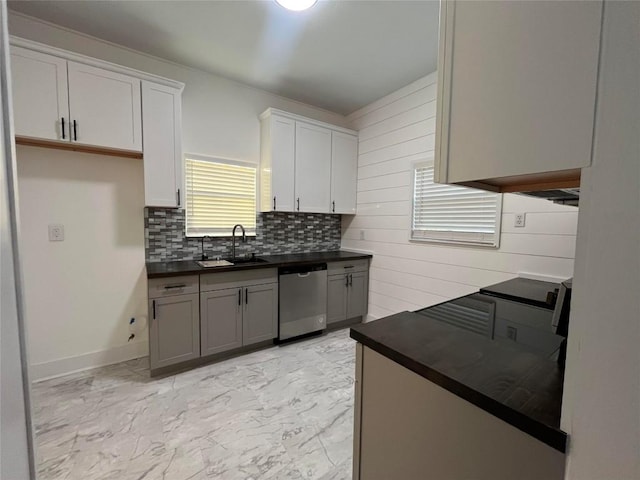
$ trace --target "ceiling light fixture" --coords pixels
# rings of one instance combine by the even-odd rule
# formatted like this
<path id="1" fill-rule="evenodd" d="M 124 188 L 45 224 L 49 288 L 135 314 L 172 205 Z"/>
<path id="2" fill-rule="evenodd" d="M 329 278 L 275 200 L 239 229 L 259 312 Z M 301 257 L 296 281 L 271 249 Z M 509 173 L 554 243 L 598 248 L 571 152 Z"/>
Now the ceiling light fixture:
<path id="1" fill-rule="evenodd" d="M 306 10 L 312 7 L 318 0 L 275 0 L 279 5 L 289 10 L 294 11 L 301 11 Z"/>

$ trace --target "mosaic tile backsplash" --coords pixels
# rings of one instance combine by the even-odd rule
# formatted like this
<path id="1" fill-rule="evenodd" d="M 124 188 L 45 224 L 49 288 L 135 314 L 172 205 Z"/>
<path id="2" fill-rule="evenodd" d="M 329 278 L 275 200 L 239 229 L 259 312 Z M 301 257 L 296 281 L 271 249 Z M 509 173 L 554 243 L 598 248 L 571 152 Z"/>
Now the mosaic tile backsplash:
<path id="1" fill-rule="evenodd" d="M 247 237 L 247 243 L 236 240 L 236 256 L 253 254 L 260 255 L 316 252 L 338 250 L 340 246 L 341 232 L 341 220 L 339 214 L 324 214 L 270 212 L 257 214 L 256 237 Z M 178 260 L 199 260 L 201 253 L 201 237 L 185 237 L 185 210 L 163 208 L 147 207 L 145 211 L 145 254 L 147 262 L 160 262 Z M 204 248 L 210 258 L 231 256 L 231 236 L 227 237 L 214 237 L 205 239 Z"/>

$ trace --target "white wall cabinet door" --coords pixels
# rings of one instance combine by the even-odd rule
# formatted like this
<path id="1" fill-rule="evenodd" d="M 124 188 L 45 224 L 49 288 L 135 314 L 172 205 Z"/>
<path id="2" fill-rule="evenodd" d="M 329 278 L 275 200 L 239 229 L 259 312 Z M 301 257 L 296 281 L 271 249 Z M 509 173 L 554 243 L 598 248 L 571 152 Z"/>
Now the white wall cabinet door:
<path id="1" fill-rule="evenodd" d="M 11 62 L 15 135 L 50 140 L 69 140 L 69 108 L 67 78 L 67 61 L 61 58 L 18 47 L 11 47 Z"/>
<path id="2" fill-rule="evenodd" d="M 184 200 L 183 175 L 183 165 L 181 139 L 181 89 L 174 88 L 142 80 L 143 157 L 144 161 L 145 195 L 145 205 L 160 207 L 181 207 Z"/>
<path id="3" fill-rule="evenodd" d="M 129 76 L 74 62 L 68 62 L 69 100 L 69 109 L 72 116 L 72 138 L 74 142 L 96 146 L 134 151 L 142 151 L 141 99 L 140 80 Z"/>
<path id="4" fill-rule="evenodd" d="M 295 159 L 295 121 L 291 119 L 275 114 L 261 116 L 261 139 L 260 196 L 260 211 L 264 212 L 273 211 L 294 211 L 294 181 Z"/>
<path id="5" fill-rule="evenodd" d="M 272 188 L 270 202 L 273 206 L 272 210 L 277 211 L 293 211 L 294 207 L 295 132 L 295 121 L 275 115 L 271 119 L 271 182 Z"/>
<path id="6" fill-rule="evenodd" d="M 356 209 L 357 160 L 358 144 L 358 139 L 356 136 L 347 134 L 340 132 L 332 131 L 331 179 L 331 212 L 343 214 L 356 214 Z"/>
<path id="7" fill-rule="evenodd" d="M 438 105 L 436 128 L 436 181 L 442 183 L 466 183 L 479 182 L 500 187 L 506 185 L 522 185 L 579 178 L 581 168 L 590 165 L 596 95 L 602 8 L 602 2 L 482 2 L 448 1 L 441 4 L 440 50 L 438 72 Z"/>
<path id="8" fill-rule="evenodd" d="M 332 130 L 303 122 L 296 121 L 295 162 L 295 185 L 296 211 L 305 212 L 328 213 L 330 209 L 331 155 L 331 142 Z"/>

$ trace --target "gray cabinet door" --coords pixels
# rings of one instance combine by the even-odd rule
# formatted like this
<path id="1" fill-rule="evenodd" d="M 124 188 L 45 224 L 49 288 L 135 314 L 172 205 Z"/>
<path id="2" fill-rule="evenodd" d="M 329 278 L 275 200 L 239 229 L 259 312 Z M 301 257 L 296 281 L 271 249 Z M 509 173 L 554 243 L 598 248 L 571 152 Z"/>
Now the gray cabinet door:
<path id="1" fill-rule="evenodd" d="M 327 323 L 329 324 L 347 319 L 347 288 L 348 275 L 344 274 L 339 275 L 333 275 L 328 277 L 327 304 Z"/>
<path id="2" fill-rule="evenodd" d="M 201 310 L 201 355 L 205 356 L 230 350 L 242 346 L 242 288 L 233 288 L 212 291 L 200 294 Z"/>
<path id="3" fill-rule="evenodd" d="M 263 341 L 271 340 L 278 336 L 277 326 L 278 314 L 278 284 L 264 284 L 245 287 L 244 294 L 243 329 L 242 328 L 243 345 L 248 345 Z"/>
<path id="4" fill-rule="evenodd" d="M 198 294 L 193 294 L 152 299 L 149 303 L 149 308 L 151 320 L 149 328 L 150 342 L 149 348 L 151 369 L 167 366 L 200 357 L 200 331 Z"/>
<path id="5" fill-rule="evenodd" d="M 357 272 L 355 273 L 349 274 L 350 279 L 349 280 L 347 308 L 347 318 L 352 318 L 365 315 L 367 310 L 367 273 L 363 272 Z"/>

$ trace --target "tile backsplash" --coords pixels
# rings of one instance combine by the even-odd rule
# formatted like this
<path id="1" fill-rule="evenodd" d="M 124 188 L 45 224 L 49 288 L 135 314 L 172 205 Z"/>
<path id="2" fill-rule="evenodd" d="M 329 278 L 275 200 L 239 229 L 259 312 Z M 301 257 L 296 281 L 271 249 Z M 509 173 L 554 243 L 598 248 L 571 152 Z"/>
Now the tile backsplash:
<path id="1" fill-rule="evenodd" d="M 247 237 L 247 243 L 236 240 L 236 256 L 254 253 L 260 255 L 298 253 L 336 250 L 340 248 L 341 230 L 340 214 L 326 214 L 269 212 L 257 214 L 256 237 Z M 178 209 L 147 207 L 145 211 L 145 254 L 147 262 L 160 262 L 176 260 L 200 260 L 201 250 L 201 237 L 185 237 L 185 211 Z M 205 250 L 210 258 L 231 256 L 231 236 L 229 231 L 229 237 L 214 237 L 205 239 Z"/>

